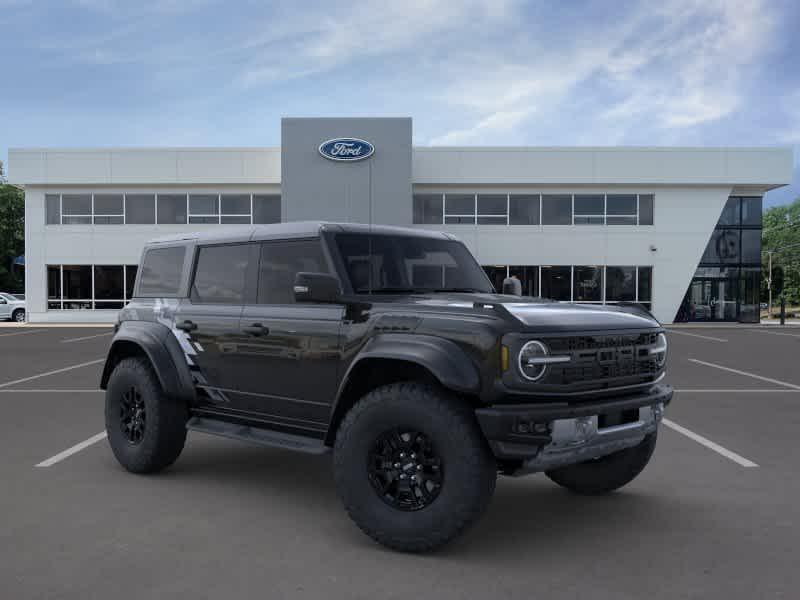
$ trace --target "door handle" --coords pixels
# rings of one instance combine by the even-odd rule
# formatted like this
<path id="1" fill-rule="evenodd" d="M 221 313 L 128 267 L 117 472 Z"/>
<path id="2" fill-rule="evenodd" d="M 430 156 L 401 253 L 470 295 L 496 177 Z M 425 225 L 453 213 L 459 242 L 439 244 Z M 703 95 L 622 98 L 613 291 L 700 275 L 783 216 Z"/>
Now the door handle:
<path id="1" fill-rule="evenodd" d="M 197 329 L 197 324 L 188 319 L 183 321 L 176 324 L 176 328 L 180 329 L 186 332 L 193 331 Z"/>
<path id="2" fill-rule="evenodd" d="M 255 323 L 248 326 L 241 327 L 245 333 L 256 336 L 267 335 L 269 334 L 269 328 L 265 327 L 260 323 Z"/>

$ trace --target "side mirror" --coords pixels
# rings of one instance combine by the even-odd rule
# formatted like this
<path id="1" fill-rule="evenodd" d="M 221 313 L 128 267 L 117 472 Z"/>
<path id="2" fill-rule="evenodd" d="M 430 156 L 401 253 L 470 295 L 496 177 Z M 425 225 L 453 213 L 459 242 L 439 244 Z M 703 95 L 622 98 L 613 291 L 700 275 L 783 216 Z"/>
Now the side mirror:
<path id="1" fill-rule="evenodd" d="M 326 273 L 302 272 L 298 272 L 296 275 L 293 289 L 296 302 L 308 302 L 331 303 L 339 301 L 342 293 L 340 282 L 337 277 Z"/>

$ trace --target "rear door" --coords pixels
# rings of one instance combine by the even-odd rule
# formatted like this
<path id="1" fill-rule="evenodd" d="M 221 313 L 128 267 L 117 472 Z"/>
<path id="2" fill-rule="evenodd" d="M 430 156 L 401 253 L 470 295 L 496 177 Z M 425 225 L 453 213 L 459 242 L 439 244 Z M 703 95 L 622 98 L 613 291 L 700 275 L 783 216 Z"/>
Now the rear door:
<path id="1" fill-rule="evenodd" d="M 197 354 L 192 357 L 197 366 L 198 386 L 206 390 L 212 402 L 230 405 L 231 395 L 236 392 L 239 380 L 243 375 L 238 344 L 241 340 L 239 324 L 247 291 L 248 276 L 254 281 L 256 263 L 251 262 L 251 252 L 257 261 L 257 246 L 245 243 L 198 246 L 191 282 L 189 299 L 182 302 L 176 311 L 176 327 L 185 332 Z"/>
<path id="2" fill-rule="evenodd" d="M 255 302 L 244 306 L 241 319 L 241 332 L 248 339 L 240 344 L 241 360 L 248 374 L 239 380 L 241 394 L 237 396 L 236 402 L 241 409 L 257 413 L 265 422 L 324 433 L 328 421 L 332 401 L 336 393 L 337 371 L 341 353 L 340 332 L 344 310 L 343 304 L 313 303 L 295 303 L 293 288 L 296 272 L 331 272 L 319 239 L 262 241 L 259 252 L 258 287 Z"/>

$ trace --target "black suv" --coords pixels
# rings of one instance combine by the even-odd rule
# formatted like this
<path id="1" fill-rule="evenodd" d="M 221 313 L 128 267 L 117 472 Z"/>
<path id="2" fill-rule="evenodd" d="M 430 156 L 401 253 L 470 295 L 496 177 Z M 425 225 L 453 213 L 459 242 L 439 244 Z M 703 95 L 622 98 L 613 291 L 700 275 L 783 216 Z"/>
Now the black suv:
<path id="1" fill-rule="evenodd" d="M 451 540 L 481 515 L 493 494 L 497 473 L 512 475 L 540 472 L 572 491 L 585 494 L 607 493 L 630 482 L 644 469 L 654 450 L 659 422 L 673 391 L 663 383 L 667 345 L 663 329 L 649 313 L 636 306 L 571 305 L 496 293 L 481 267 L 463 244 L 450 235 L 413 229 L 347 224 L 289 223 L 159 239 L 144 249 L 133 301 L 122 310 L 100 383 L 106 391 L 106 427 L 112 451 L 124 468 L 136 473 L 156 472 L 172 464 L 183 450 L 187 429 L 315 454 L 332 452 L 335 485 L 348 513 L 364 532 L 387 546 L 404 551 L 428 551 Z"/>

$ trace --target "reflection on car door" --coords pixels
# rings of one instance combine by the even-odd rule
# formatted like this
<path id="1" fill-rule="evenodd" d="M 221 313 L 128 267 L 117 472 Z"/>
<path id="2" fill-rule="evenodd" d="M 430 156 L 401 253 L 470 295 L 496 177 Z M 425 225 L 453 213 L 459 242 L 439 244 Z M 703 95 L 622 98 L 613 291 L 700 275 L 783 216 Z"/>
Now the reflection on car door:
<path id="1" fill-rule="evenodd" d="M 293 280 L 297 272 L 329 272 L 319 239 L 266 242 L 261 244 L 257 296 L 255 303 L 245 305 L 241 316 L 241 332 L 248 340 L 239 345 L 239 361 L 249 375 L 240 379 L 236 401 L 237 408 L 257 413 L 256 417 L 270 423 L 321 434 L 325 431 L 335 390 L 340 352 L 340 330 L 344 308 L 341 304 L 294 303 Z"/>

